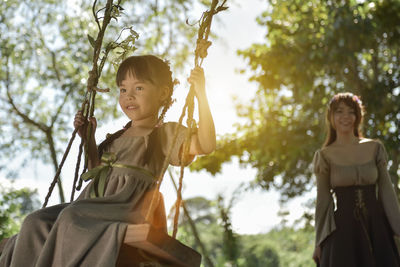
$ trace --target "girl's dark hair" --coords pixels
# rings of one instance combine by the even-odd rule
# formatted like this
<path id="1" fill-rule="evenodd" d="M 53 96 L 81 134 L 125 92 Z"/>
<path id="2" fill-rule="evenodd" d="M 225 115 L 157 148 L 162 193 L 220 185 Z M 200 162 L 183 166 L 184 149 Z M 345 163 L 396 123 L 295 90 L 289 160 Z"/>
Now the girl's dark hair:
<path id="1" fill-rule="evenodd" d="M 116 83 L 119 87 L 129 72 L 137 78 L 137 79 L 150 82 L 158 87 L 166 86 L 168 89 L 168 94 L 166 99 L 162 105 L 163 109 L 159 117 L 159 122 L 162 122 L 167 111 L 173 102 L 172 96 L 173 88 L 176 83 L 176 81 L 172 79 L 172 73 L 168 62 L 164 61 L 157 57 L 152 55 L 144 55 L 140 56 L 132 56 L 125 59 L 119 66 L 116 76 Z M 99 145 L 98 149 L 99 159 L 102 156 L 104 149 L 116 139 L 120 137 L 127 129 L 131 127 L 132 122 L 131 121 L 125 125 L 124 128 L 112 134 L 107 135 L 106 139 Z"/>
<path id="2" fill-rule="evenodd" d="M 333 113 L 338 109 L 340 103 L 342 102 L 346 105 L 351 108 L 355 110 L 356 119 L 354 127 L 354 135 L 358 137 L 363 137 L 361 127 L 364 114 L 364 108 L 360 99 L 358 96 L 348 92 L 343 93 L 339 93 L 334 96 L 329 102 L 326 114 L 326 125 L 327 135 L 323 147 L 329 146 L 331 144 L 336 140 L 337 136 L 336 131 L 333 126 L 332 118 Z"/>
<path id="3" fill-rule="evenodd" d="M 106 139 L 99 144 L 98 149 L 98 155 L 99 159 L 101 159 L 104 149 L 116 139 L 120 137 L 127 129 L 131 127 L 132 122 L 130 120 L 122 129 L 112 134 L 107 134 Z"/>
<path id="4" fill-rule="evenodd" d="M 116 83 L 119 87 L 125 78 L 128 73 L 130 73 L 138 79 L 140 80 L 147 81 L 151 83 L 157 87 L 164 87 L 164 86 L 168 88 L 168 94 L 166 99 L 162 105 L 163 109 L 159 118 L 159 122 L 163 120 L 166 112 L 173 102 L 172 97 L 173 89 L 175 82 L 172 77 L 172 73 L 168 61 L 164 61 L 156 56 L 150 55 L 144 55 L 140 56 L 132 56 L 125 59 L 120 65 L 117 72 L 116 79 Z"/>
<path id="5" fill-rule="evenodd" d="M 149 140 L 147 148 L 143 158 L 144 163 L 148 163 L 149 162 L 151 158 L 157 157 L 161 157 L 163 156 L 163 152 L 161 150 L 161 146 L 159 145 L 160 139 L 159 134 L 158 127 L 155 127 L 149 136 Z M 133 121 L 129 121 L 122 129 L 112 134 L 107 134 L 107 136 L 105 140 L 98 146 L 98 156 L 100 160 L 101 158 L 105 148 L 109 145 L 116 139 L 120 137 L 125 131 L 131 127 Z M 159 162 L 163 162 L 162 158 Z"/>

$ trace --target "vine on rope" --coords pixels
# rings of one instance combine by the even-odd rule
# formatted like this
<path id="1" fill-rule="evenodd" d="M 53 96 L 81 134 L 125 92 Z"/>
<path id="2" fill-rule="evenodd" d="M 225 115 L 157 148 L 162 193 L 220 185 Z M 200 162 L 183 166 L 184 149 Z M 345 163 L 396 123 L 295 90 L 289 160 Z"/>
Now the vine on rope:
<path id="1" fill-rule="evenodd" d="M 89 35 L 87 36 L 90 44 L 93 48 L 93 53 L 92 68 L 89 72 L 84 100 L 81 107 L 81 111 L 86 120 L 94 114 L 96 92 L 108 92 L 110 89 L 102 89 L 98 87 L 98 81 L 108 56 L 111 51 L 117 48 L 121 48 L 123 50 L 116 53 L 122 56 L 126 56 L 127 53 L 135 50 L 135 42 L 139 35 L 130 27 L 124 28 L 116 40 L 107 44 L 104 50 L 102 49 L 104 36 L 107 28 L 112 19 L 117 20 L 123 10 L 120 4 L 122 0 L 118 0 L 115 5 L 112 0 L 107 0 L 105 7 L 97 9 L 97 0 L 94 0 L 92 7 L 92 11 L 98 30 L 96 39 Z M 68 155 L 73 142 L 76 136 L 77 130 L 76 128 L 72 134 L 65 151 L 49 189 L 44 202 L 43 207 L 46 207 L 55 185 L 59 181 L 59 177 L 61 170 Z M 71 196 L 71 201 L 73 200 L 75 190 L 77 189 L 76 184 L 78 179 L 78 175 L 84 143 L 82 138 L 79 148 L 78 157 L 75 170 L 75 174 Z M 131 34 L 122 41 L 118 42 L 122 32 L 129 29 Z M 82 173 L 87 170 L 88 162 L 88 157 L 86 156 Z M 93 129 L 92 128 L 90 122 L 89 125 L 87 135 L 90 136 Z M 87 152 L 87 143 L 85 149 Z M 80 188 L 81 184 L 80 182 L 78 189 Z"/>

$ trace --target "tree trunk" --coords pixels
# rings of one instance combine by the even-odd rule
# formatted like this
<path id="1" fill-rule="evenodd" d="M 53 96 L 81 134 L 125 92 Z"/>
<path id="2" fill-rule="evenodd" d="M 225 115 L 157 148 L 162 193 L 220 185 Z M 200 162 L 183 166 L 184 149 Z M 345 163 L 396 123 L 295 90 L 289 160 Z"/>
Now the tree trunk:
<path id="1" fill-rule="evenodd" d="M 56 152 L 52 135 L 52 130 L 50 127 L 46 132 L 46 136 L 48 141 L 50 152 L 50 153 L 55 171 L 56 174 L 58 168 L 58 164 Z M 59 191 L 60 203 L 64 203 L 65 202 L 65 198 L 62 184 L 61 179 L 59 176 L 57 183 Z"/>

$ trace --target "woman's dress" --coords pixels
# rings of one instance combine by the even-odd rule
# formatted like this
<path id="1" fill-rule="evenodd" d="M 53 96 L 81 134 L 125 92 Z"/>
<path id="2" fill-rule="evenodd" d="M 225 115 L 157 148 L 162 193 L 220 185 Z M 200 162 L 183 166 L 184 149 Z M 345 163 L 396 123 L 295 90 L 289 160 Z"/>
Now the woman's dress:
<path id="1" fill-rule="evenodd" d="M 166 221 L 164 205 L 161 194 L 157 192 L 156 202 L 148 220 L 145 219 L 155 187 L 156 176 L 160 173 L 165 156 L 172 141 L 175 127 L 179 127 L 178 136 L 172 150 L 170 164 L 179 165 L 179 151 L 185 136 L 184 128 L 175 123 L 165 123 L 147 136 L 131 136 L 123 135 L 116 139 L 105 149 L 105 153 L 110 153 L 116 156 L 115 166 L 135 166 L 139 169 L 119 167 L 111 167 L 107 178 L 103 197 L 90 197 L 93 190 L 93 179 L 85 188 L 76 201 L 53 206 L 36 211 L 26 217 L 19 233 L 8 241 L 0 259 L 0 266 L 25 267 L 33 266 L 38 267 L 51 267 L 84 266 L 108 267 L 115 266 L 119 252 L 120 247 L 123 242 L 126 230 L 128 224 L 152 223 L 153 227 L 166 230 Z"/>
<path id="2" fill-rule="evenodd" d="M 327 147 L 316 152 L 314 159 L 314 168 L 317 178 L 317 197 L 315 221 L 316 235 L 316 244 L 321 246 L 321 254 L 320 267 L 327 267 L 393 267 L 400 266 L 399 252 L 394 241 L 394 235 L 400 236 L 400 211 L 397 198 L 395 194 L 387 168 L 387 157 L 384 147 L 380 142 L 371 140 L 362 144 L 360 157 L 365 158 L 368 153 L 373 156 L 370 160 L 357 164 L 349 165 L 334 163 L 327 150 L 333 148 Z"/>

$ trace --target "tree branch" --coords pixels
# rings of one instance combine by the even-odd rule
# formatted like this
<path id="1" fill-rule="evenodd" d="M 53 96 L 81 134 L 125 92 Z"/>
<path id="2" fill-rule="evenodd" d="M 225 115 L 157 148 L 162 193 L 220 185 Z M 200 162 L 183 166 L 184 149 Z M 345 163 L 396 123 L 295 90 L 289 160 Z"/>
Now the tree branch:
<path id="1" fill-rule="evenodd" d="M 95 19 L 96 25 L 97 23 L 98 29 L 100 32 L 101 28 L 97 15 L 97 12 L 95 10 L 97 2 L 97 0 L 94 0 L 94 2 L 92 8 L 92 12 Z"/>
<path id="2" fill-rule="evenodd" d="M 53 128 L 54 124 L 56 121 L 63 108 L 67 102 L 67 100 L 70 95 L 73 91 L 73 87 L 70 87 L 66 93 L 62 102 L 59 106 L 56 113 L 52 116 L 51 121 L 50 128 Z"/>
<path id="3" fill-rule="evenodd" d="M 37 127 L 41 130 L 45 132 L 47 131 L 49 127 L 42 123 L 37 122 L 32 119 L 27 115 L 21 111 L 20 110 L 16 105 L 11 95 L 10 88 L 10 73 L 8 63 L 9 57 L 7 57 L 6 60 L 6 85 L 7 101 L 11 106 L 13 111 L 27 123 L 33 125 Z"/>
<path id="4" fill-rule="evenodd" d="M 46 44 L 44 40 L 42 32 L 38 28 L 38 35 L 42 45 L 50 54 L 51 58 L 52 65 L 53 71 L 54 69 L 55 76 L 59 84 L 59 87 L 62 87 L 64 84 L 63 80 L 61 77 L 57 64 L 55 52 L 50 49 Z M 51 115 L 51 122 L 49 128 L 52 128 L 62 110 L 62 109 L 65 105 L 67 101 L 68 96 L 70 95 L 72 91 L 72 87 L 70 87 L 68 91 L 67 91 L 61 104 L 58 108 L 56 112 L 52 117 Z"/>

